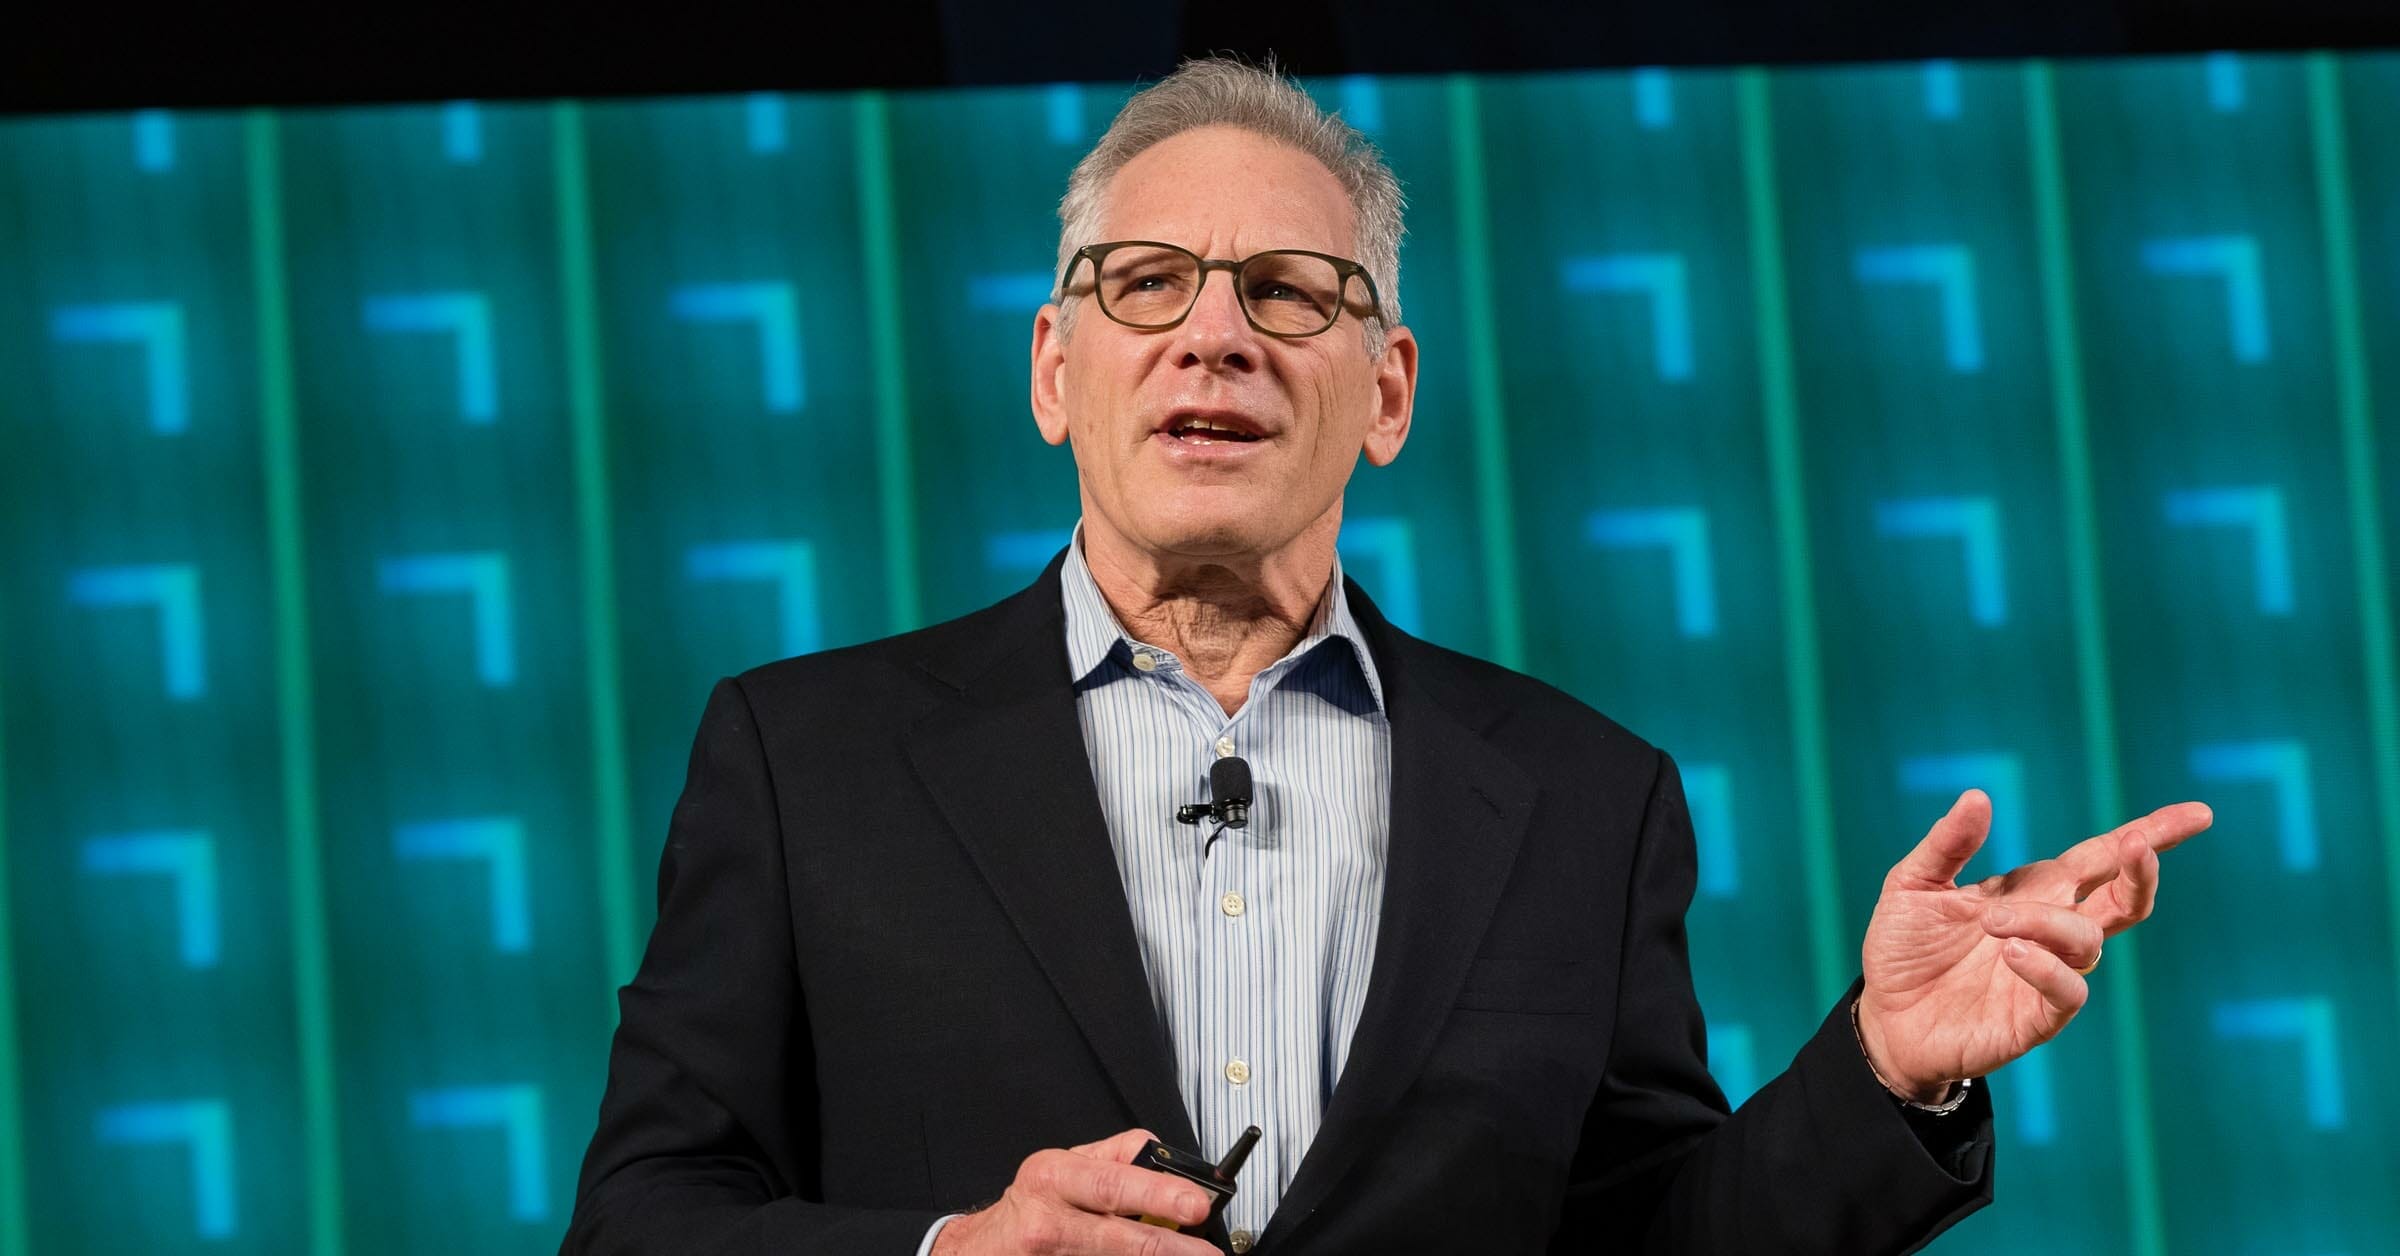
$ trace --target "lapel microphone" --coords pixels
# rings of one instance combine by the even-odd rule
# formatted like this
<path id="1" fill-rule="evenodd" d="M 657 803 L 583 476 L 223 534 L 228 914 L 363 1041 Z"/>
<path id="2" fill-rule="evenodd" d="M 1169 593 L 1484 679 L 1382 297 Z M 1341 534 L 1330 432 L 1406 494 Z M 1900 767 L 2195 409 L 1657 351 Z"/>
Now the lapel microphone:
<path id="1" fill-rule="evenodd" d="M 1210 770 L 1211 802 L 1185 805 L 1177 809 L 1175 817 L 1179 823 L 1196 824 L 1204 817 L 1215 819 L 1222 826 L 1237 829 L 1246 828 L 1253 789 L 1250 768 L 1245 760 L 1237 756 L 1225 756 L 1214 760 Z"/>

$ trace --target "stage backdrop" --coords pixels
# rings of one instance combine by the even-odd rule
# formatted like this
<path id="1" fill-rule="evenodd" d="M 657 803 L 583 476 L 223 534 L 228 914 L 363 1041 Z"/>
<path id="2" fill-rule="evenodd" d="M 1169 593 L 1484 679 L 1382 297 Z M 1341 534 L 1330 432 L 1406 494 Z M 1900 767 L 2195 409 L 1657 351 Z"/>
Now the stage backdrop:
<path id="1" fill-rule="evenodd" d="M 0 123 L 0 1253 L 540 1253 L 556 1245 L 600 1092 L 614 1000 L 647 937 L 661 838 L 712 678 L 971 610 L 1024 585 L 1076 517 L 1070 458 L 1038 442 L 1025 404 L 1030 317 L 1050 286 L 1063 177 L 1130 89 L 1116 84 L 960 92 L 137 114 Z M 1881 874 L 1969 784 L 1996 800 L 1978 877 L 2172 800 L 2206 797 L 2219 823 L 2169 859 L 2158 918 L 2110 947 L 2087 1016 L 1996 1078 L 1999 1202 L 1936 1244 L 1941 1252 L 2368 1253 L 2398 1233 L 2400 761 L 2390 566 L 2399 501 L 2400 190 L 2400 56 L 2215 56 L 2160 61 L 1325 81 L 1309 85 L 1385 148 L 1411 196 L 1404 302 L 1424 352 L 1415 437 L 1398 465 L 1355 481 L 1342 544 L 1347 565 L 1402 626 L 1561 684 L 1678 756 L 1701 843 L 1691 934 L 1714 1071 L 1737 1102 L 1782 1067 L 1847 982 Z"/>

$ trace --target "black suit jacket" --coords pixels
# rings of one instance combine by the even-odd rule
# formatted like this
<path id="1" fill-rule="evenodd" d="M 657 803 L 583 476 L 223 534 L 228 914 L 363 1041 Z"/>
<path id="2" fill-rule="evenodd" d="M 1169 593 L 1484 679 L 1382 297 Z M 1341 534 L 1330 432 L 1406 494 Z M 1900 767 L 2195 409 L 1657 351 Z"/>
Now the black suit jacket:
<path id="1" fill-rule="evenodd" d="M 1173 1145 L 1196 1146 L 1135 939 L 1076 718 L 1056 559 L 1033 587 L 989 609 L 914 633 L 760 667 L 712 691 L 660 867 L 658 919 L 637 975 L 623 991 L 608 1080 L 563 1250 L 572 1253 L 912 1253 L 934 1218 L 992 1201 L 1027 1154 L 1145 1126 Z M 1689 974 L 1683 919 L 1696 883 L 1695 842 L 1672 760 L 1595 711 L 1542 683 L 1400 633 L 1352 583 L 1346 588 L 1386 689 L 1394 781 L 1383 921 L 1361 1021 L 1322 1126 L 1256 1248 L 1260 1253 L 1773 1252 L 1862 1254 L 1911 1250 L 1991 1198 L 1988 1090 L 1946 1118 L 1907 1117 L 1873 1078 L 1848 1026 L 1847 996 L 1785 1070 L 1731 1115 L 1704 1066 L 1705 1032 Z"/>

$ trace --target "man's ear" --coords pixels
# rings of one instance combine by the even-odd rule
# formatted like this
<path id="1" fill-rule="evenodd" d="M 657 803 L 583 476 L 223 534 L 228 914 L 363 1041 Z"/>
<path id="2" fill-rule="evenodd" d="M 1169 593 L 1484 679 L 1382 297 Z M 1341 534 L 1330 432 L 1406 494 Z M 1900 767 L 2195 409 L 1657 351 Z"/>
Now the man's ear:
<path id="1" fill-rule="evenodd" d="M 1046 302 L 1035 314 L 1031 350 L 1031 406 L 1039 432 L 1046 443 L 1055 446 L 1065 443 L 1070 433 L 1061 382 L 1065 365 L 1065 341 L 1059 330 L 1060 306 Z"/>
<path id="2" fill-rule="evenodd" d="M 1371 466 L 1389 466 L 1398 456 L 1410 430 L 1417 377 L 1418 347 L 1410 330 L 1403 325 L 1390 330 L 1384 353 L 1377 366 L 1377 410 L 1366 435 L 1363 451 Z"/>

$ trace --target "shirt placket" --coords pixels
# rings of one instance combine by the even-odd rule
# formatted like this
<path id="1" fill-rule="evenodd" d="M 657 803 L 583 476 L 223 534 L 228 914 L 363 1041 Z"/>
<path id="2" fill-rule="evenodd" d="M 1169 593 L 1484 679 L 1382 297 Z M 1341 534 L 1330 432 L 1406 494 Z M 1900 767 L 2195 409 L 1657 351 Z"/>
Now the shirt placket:
<path id="1" fill-rule="evenodd" d="M 1262 816 L 1254 805 L 1247 830 L 1219 830 L 1214 821 L 1203 821 L 1198 841 L 1206 845 L 1190 904 L 1196 948 L 1191 993 L 1193 1117 L 1201 1155 L 1220 1157 L 1248 1125 L 1269 1126 L 1273 1092 L 1293 1079 L 1273 1075 L 1271 1026 L 1266 1023 L 1267 975 L 1274 972 L 1273 885 L 1266 875 L 1258 837 Z M 1255 747 L 1247 746 L 1258 694 L 1271 687 L 1279 669 L 1260 674 L 1240 712 L 1227 717 L 1217 699 L 1180 667 L 1179 662 L 1161 652 L 1153 670 L 1202 739 L 1198 778 L 1203 795 L 1209 790 L 1207 767 L 1219 758 L 1237 754 L 1251 761 L 1254 779 L 1258 765 Z M 1265 1226 L 1265 1193 L 1237 1194 L 1223 1217 L 1241 1249 Z M 1284 1169 L 1277 1132 L 1269 1128 L 1239 1177 L 1252 1183 L 1279 1181 Z"/>

